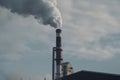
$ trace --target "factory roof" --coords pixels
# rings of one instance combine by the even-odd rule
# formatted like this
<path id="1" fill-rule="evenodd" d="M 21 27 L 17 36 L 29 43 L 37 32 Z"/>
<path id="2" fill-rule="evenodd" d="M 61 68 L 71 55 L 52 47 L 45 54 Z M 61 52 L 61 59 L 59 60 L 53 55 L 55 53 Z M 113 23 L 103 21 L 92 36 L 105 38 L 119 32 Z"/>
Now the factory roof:
<path id="1" fill-rule="evenodd" d="M 63 77 L 62 80 L 120 80 L 120 75 L 116 74 L 103 73 L 99 72 L 87 71 L 79 71 L 81 72 L 77 72 L 73 74 Z"/>

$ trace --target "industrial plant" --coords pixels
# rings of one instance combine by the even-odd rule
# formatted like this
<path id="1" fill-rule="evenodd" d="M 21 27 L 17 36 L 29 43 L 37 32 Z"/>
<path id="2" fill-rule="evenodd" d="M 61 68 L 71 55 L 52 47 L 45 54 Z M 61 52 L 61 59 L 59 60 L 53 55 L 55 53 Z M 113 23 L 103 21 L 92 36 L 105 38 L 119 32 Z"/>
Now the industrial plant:
<path id="1" fill-rule="evenodd" d="M 61 35 L 62 30 L 60 29 L 56 29 L 56 45 L 57 46 L 53 47 L 52 58 L 52 80 L 120 80 L 120 75 L 114 74 L 104 73 L 98 72 L 88 71 L 82 70 L 84 71 L 79 71 L 74 73 L 74 70 L 71 64 L 69 63 L 71 62 L 64 62 L 62 56 L 62 50 L 63 52 L 62 48 L 62 44 Z"/>

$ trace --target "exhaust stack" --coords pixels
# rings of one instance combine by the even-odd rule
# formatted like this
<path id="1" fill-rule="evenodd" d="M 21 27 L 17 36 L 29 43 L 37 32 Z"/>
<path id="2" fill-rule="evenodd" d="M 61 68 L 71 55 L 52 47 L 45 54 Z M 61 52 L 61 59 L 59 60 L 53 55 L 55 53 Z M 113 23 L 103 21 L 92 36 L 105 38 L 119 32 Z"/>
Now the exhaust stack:
<path id="1" fill-rule="evenodd" d="M 61 29 L 57 29 L 56 32 L 56 80 L 60 80 L 61 71 L 60 68 L 61 70 L 60 66 L 61 68 L 62 58 L 62 50 L 61 45 L 62 47 L 61 42 L 61 32 L 62 30 Z"/>
<path id="2" fill-rule="evenodd" d="M 63 61 L 62 56 L 62 50 L 61 45 L 62 47 L 61 42 L 61 34 L 62 30 L 60 29 L 56 29 L 56 47 L 53 47 L 53 51 L 52 55 L 53 53 L 52 58 L 52 80 L 60 80 L 61 76 L 61 69 L 62 59 Z M 55 71 L 56 73 L 55 78 L 54 75 Z M 56 60 L 56 66 L 55 65 L 54 61 L 55 62 Z M 56 71 L 55 68 L 55 66 L 56 67 Z"/>

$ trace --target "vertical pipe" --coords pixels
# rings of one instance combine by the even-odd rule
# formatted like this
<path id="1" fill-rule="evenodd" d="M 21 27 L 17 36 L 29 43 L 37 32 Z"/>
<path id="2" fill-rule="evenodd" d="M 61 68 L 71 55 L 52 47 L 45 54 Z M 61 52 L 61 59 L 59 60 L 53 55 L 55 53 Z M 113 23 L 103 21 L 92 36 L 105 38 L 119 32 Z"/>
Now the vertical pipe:
<path id="1" fill-rule="evenodd" d="M 55 51 L 56 47 L 53 47 L 52 58 L 52 80 L 56 80 L 54 79 L 55 77 L 54 78 L 55 71 L 55 62 L 54 64 L 55 58 Z"/>

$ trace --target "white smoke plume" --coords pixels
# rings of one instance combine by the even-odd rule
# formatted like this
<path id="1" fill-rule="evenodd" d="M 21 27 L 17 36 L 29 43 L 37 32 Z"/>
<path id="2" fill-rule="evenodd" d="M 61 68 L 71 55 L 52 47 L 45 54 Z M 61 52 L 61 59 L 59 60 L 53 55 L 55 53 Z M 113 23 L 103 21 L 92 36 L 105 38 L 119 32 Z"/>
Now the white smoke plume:
<path id="1" fill-rule="evenodd" d="M 0 0 L 0 6 L 4 7 L 10 10 L 11 12 L 21 14 L 19 15 L 27 16 L 31 15 L 35 17 L 38 21 L 43 23 L 45 25 L 49 25 L 56 28 L 59 27 L 63 26 L 62 25 L 61 13 L 60 12 L 58 8 L 57 9 L 57 4 L 56 0 Z"/>

